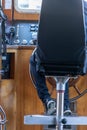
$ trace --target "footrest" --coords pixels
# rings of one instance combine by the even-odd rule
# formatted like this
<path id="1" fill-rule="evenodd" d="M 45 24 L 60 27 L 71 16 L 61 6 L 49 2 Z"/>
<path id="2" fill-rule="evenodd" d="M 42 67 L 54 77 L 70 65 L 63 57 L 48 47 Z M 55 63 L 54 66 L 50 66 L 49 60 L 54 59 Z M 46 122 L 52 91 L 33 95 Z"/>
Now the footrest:
<path id="1" fill-rule="evenodd" d="M 24 117 L 24 124 L 29 125 L 33 125 L 31 124 L 36 125 L 55 125 L 56 123 L 56 116 L 52 115 L 53 116 L 49 115 L 51 116 L 43 115 L 27 115 L 25 116 Z M 61 123 L 65 125 L 87 125 L 87 116 L 78 116 L 72 117 L 74 116 L 69 117 L 65 117 L 65 116 L 61 118 Z"/>
<path id="2" fill-rule="evenodd" d="M 56 121 L 56 116 L 52 116 L 40 115 L 27 115 L 25 116 L 24 117 L 24 124 L 28 125 L 32 124 L 31 125 L 33 124 L 34 126 L 35 124 L 40 125 L 49 125 L 47 124 L 51 125 L 49 124 L 54 125 Z"/>

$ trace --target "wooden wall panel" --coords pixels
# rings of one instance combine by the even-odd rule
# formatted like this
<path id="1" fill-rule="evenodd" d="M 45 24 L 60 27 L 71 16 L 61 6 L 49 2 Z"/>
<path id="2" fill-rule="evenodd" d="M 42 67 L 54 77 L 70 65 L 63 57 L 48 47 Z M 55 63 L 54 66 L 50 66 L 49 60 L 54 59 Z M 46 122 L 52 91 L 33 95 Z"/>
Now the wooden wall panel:
<path id="1" fill-rule="evenodd" d="M 23 124 L 24 116 L 24 115 L 29 114 L 36 114 L 40 113 L 39 114 L 43 113 L 43 106 L 41 102 L 38 98 L 36 91 L 36 90 L 32 84 L 32 83 L 30 79 L 29 72 L 29 59 L 32 52 L 32 50 L 20 50 L 19 52 L 18 50 L 17 57 L 18 57 L 16 69 L 17 74 L 16 75 L 16 85 L 17 99 L 17 103 L 16 101 L 17 107 L 17 116 L 16 120 L 17 124 L 17 130 L 38 130 L 36 129 L 40 130 L 41 126 L 27 126 Z"/>
<path id="2" fill-rule="evenodd" d="M 12 11 L 10 10 L 4 9 L 4 12 L 10 22 L 12 19 Z"/>

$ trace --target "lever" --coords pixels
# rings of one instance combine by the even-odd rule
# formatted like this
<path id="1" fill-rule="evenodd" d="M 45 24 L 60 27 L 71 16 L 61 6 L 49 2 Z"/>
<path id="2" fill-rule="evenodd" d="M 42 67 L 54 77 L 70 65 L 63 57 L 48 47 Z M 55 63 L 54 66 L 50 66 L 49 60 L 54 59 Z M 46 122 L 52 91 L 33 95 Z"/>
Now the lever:
<path id="1" fill-rule="evenodd" d="M 12 26 L 11 25 L 9 33 L 10 35 L 10 45 L 12 45 L 12 39 L 15 35 L 15 28 L 16 27 Z"/>
<path id="2" fill-rule="evenodd" d="M 17 25 L 17 26 L 16 39 L 14 41 L 15 44 L 19 44 L 20 43 L 19 36 L 19 25 Z"/>

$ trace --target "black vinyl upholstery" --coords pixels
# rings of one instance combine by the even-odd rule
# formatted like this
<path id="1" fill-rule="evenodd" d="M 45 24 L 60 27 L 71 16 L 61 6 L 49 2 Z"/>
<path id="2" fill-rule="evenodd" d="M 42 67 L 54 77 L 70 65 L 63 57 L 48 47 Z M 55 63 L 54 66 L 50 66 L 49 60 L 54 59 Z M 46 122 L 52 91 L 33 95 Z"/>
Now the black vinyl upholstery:
<path id="1" fill-rule="evenodd" d="M 37 55 L 38 61 L 38 67 L 40 71 L 44 71 L 47 75 L 60 75 L 64 76 L 69 74 L 70 75 L 81 75 L 85 73 L 84 71 L 85 55 L 85 36 L 84 21 L 83 8 L 83 4 L 82 0 L 43 0 L 42 3 L 42 5 L 40 17 L 38 35 Z"/>

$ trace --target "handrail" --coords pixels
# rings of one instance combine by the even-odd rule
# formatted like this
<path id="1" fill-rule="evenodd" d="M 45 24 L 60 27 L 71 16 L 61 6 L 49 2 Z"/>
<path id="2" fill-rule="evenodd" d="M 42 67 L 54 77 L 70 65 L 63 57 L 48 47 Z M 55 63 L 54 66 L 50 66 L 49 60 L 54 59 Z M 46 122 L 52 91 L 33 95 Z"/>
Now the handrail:
<path id="1" fill-rule="evenodd" d="M 6 117 L 5 111 L 3 109 L 1 105 L 0 106 L 0 113 L 1 117 L 0 121 L 0 125 L 3 125 L 7 122 Z"/>

